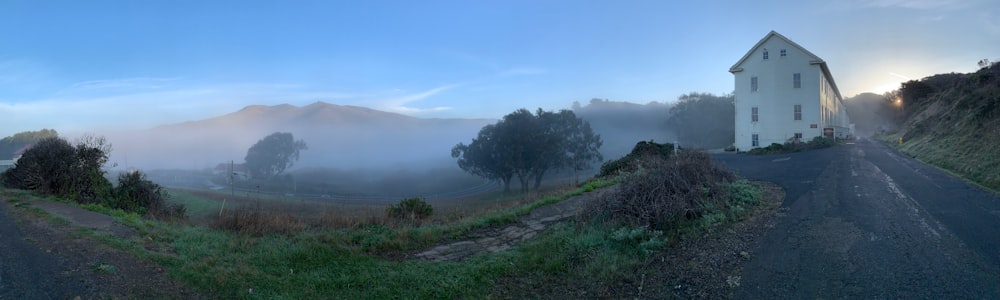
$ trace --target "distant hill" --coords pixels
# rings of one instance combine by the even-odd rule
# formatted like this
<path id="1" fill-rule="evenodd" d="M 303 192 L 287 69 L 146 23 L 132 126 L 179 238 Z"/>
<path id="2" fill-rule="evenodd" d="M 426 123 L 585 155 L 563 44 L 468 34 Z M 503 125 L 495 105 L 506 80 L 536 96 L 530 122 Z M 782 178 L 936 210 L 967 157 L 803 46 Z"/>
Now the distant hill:
<path id="1" fill-rule="evenodd" d="M 273 132 L 291 132 L 298 139 L 304 139 L 310 148 L 302 153 L 296 167 L 332 167 L 348 169 L 401 165 L 414 166 L 426 164 L 439 165 L 450 160 L 450 148 L 457 143 L 471 141 L 481 127 L 495 121 L 484 119 L 432 119 L 418 118 L 356 106 L 346 106 L 317 102 L 303 107 L 285 104 L 272 106 L 252 105 L 232 113 L 208 119 L 165 125 L 146 130 L 114 133 L 107 135 L 116 149 L 112 158 L 121 167 L 180 169 L 200 169 L 231 160 L 242 162 L 248 148 L 260 139 Z"/>
<path id="2" fill-rule="evenodd" d="M 902 120 L 899 130 L 883 138 L 896 144 L 902 138 L 901 150 L 910 155 L 962 175 L 995 190 L 1000 190 L 1000 145 L 1000 63 L 994 63 L 973 73 L 963 74 L 952 73 L 935 75 L 920 80 L 907 82 L 890 97 L 898 98 Z"/>
<path id="3" fill-rule="evenodd" d="M 595 132 L 601 136 L 604 142 L 601 151 L 606 160 L 616 159 L 628 154 L 637 142 L 645 140 L 654 140 L 658 142 L 672 142 L 676 139 L 674 134 L 666 128 L 666 120 L 670 113 L 670 105 L 657 102 L 651 102 L 646 105 L 619 101 L 610 101 L 606 99 L 592 99 L 587 105 L 583 106 L 575 102 L 571 109 L 578 117 L 589 122 Z"/>

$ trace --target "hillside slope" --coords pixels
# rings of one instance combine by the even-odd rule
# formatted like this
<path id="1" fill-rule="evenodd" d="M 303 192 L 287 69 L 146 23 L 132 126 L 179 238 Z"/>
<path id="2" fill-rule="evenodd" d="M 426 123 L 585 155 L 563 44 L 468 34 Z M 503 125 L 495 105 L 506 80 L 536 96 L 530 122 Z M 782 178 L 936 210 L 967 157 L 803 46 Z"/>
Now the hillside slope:
<path id="1" fill-rule="evenodd" d="M 934 75 L 918 81 L 907 81 L 894 95 L 900 102 L 903 121 L 898 131 L 881 137 L 895 144 L 905 153 L 923 161 L 939 166 L 995 190 L 1000 190 L 1000 114 L 1000 63 L 994 63 L 973 73 L 961 74 L 954 73 Z"/>

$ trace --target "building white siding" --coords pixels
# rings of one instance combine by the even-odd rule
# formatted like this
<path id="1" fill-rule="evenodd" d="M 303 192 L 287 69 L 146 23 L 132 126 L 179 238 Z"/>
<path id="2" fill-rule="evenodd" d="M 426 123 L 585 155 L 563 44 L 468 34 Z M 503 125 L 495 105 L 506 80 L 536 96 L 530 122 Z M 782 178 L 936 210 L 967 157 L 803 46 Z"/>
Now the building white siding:
<path id="1" fill-rule="evenodd" d="M 730 69 L 735 79 L 735 147 L 742 151 L 758 147 L 765 147 L 773 143 L 784 143 L 793 139 L 800 133 L 803 142 L 823 134 L 824 128 L 841 128 L 840 133 L 850 134 L 842 130 L 849 127 L 846 112 L 843 108 L 842 100 L 824 62 L 802 47 L 772 31 L 754 47 L 735 65 Z M 757 107 L 757 121 L 753 122 L 753 109 Z M 757 144 L 752 143 L 755 133 L 758 138 Z M 800 114 L 795 113 L 796 106 L 800 107 Z M 756 90 L 752 85 L 755 80 L 757 84 Z"/>
<path id="2" fill-rule="evenodd" d="M 15 160 L 0 160 L 0 173 L 12 168 L 15 166 Z"/>

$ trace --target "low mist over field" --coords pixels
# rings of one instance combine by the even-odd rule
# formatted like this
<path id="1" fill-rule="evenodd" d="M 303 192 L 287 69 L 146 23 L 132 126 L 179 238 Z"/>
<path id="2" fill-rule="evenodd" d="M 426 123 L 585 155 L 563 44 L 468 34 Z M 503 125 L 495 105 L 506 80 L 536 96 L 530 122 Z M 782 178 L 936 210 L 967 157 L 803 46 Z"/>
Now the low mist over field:
<path id="1" fill-rule="evenodd" d="M 272 132 L 288 132 L 309 144 L 293 169 L 335 168 L 344 170 L 359 169 L 377 170 L 398 169 L 420 170 L 455 166 L 455 161 L 450 155 L 450 149 L 459 142 L 469 142 L 483 126 L 497 122 L 490 119 L 465 119 L 419 118 L 361 107 L 318 102 L 300 107 L 286 104 L 273 106 L 253 105 L 222 116 L 201 120 L 160 126 L 144 130 L 108 132 L 104 134 L 114 146 L 111 160 L 119 168 L 199 170 L 230 162 L 241 163 L 251 145 Z M 638 141 L 649 140 L 674 143 L 699 148 L 722 148 L 731 143 L 732 132 L 703 132 L 717 121 L 732 121 L 731 112 L 724 107 L 720 109 L 711 106 L 718 102 L 731 104 L 731 98 L 713 96 L 708 94 L 690 94 L 671 104 L 656 102 L 645 104 L 595 99 L 583 106 L 576 102 L 572 107 L 577 116 L 589 122 L 604 142 L 601 152 L 607 160 L 627 154 Z M 699 113 L 701 117 L 691 118 L 692 113 Z M 711 138 L 704 138 L 708 134 L 716 135 Z"/>
<path id="2" fill-rule="evenodd" d="M 716 95 L 709 93 L 690 93 L 679 96 L 676 101 L 639 104 L 601 99 L 594 99 L 584 106 L 574 102 L 573 110 L 579 117 L 590 122 L 596 133 L 600 134 L 605 142 L 602 152 L 606 158 L 616 158 L 628 153 L 637 141 L 652 140 L 662 143 L 675 143 L 685 148 L 718 149 L 732 145 L 734 137 L 734 108 L 732 95 Z"/>
<path id="3" fill-rule="evenodd" d="M 239 164 L 244 159 L 248 148 L 260 139 L 274 132 L 289 132 L 308 143 L 308 150 L 302 151 L 300 160 L 295 165 L 299 167 L 333 167 L 347 169 L 367 168 L 372 169 L 407 166 L 421 168 L 450 162 L 449 150 L 455 143 L 473 137 L 481 127 L 494 121 L 483 119 L 424 119 L 354 106 L 344 106 L 318 102 L 302 107 L 288 105 L 266 106 L 254 105 L 223 116 L 202 120 L 161 126 L 146 130 L 107 134 L 114 145 L 113 161 L 124 167 L 134 167 L 146 169 L 204 169 L 232 160 Z"/>
<path id="4" fill-rule="evenodd" d="M 251 176 L 242 172 L 244 182 L 236 183 L 245 191 L 323 195 L 380 195 L 385 198 L 413 195 L 461 195 L 488 190 L 491 181 L 460 169 L 451 149 L 460 143 L 469 144 L 486 125 L 497 124 L 497 119 L 421 118 L 356 106 L 316 102 L 305 106 L 281 105 L 251 105 L 234 112 L 216 117 L 143 129 L 94 132 L 112 145 L 108 167 L 111 172 L 136 169 L 148 172 L 153 180 L 168 186 L 217 189 L 230 185 L 227 175 L 231 168 L 240 173 L 249 149 L 267 136 L 277 133 L 289 133 L 306 145 L 290 162 L 290 166 L 268 176 Z M 637 142 L 650 140 L 662 143 L 675 143 L 687 148 L 717 149 L 732 145 L 732 97 L 690 92 L 675 101 L 640 104 L 595 98 L 586 104 L 573 103 L 568 110 L 589 124 L 602 141 L 598 151 L 605 160 L 616 159 L 628 153 Z M 553 168 L 545 182 L 564 184 L 594 174 L 601 164 L 597 161 L 581 169 Z M 11 152 L 36 142 L 43 136 L 56 135 L 56 131 L 23 132 L 2 146 Z M 64 136 L 72 141 L 75 136 Z"/>

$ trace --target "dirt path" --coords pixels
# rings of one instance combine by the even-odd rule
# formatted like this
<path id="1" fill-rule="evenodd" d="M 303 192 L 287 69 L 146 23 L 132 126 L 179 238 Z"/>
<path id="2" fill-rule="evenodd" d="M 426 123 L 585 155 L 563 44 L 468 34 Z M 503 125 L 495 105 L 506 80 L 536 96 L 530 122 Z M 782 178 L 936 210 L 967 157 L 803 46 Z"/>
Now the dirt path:
<path id="1" fill-rule="evenodd" d="M 615 185 L 572 197 L 557 203 L 537 208 L 528 215 L 520 218 L 517 223 L 499 227 L 494 227 L 475 230 L 469 234 L 466 240 L 450 242 L 421 251 L 411 257 L 414 259 L 437 261 L 461 261 L 479 254 L 493 253 L 510 249 L 518 244 L 535 236 L 552 224 L 576 216 L 593 200 L 617 189 L 617 185 Z"/>
<path id="2" fill-rule="evenodd" d="M 164 269 L 151 261 L 135 257 L 126 251 L 108 246 L 103 242 L 95 240 L 87 231 L 94 231 L 97 235 L 108 234 L 114 238 L 127 238 L 137 235 L 130 227 L 115 223 L 112 217 L 61 203 L 36 199 L 32 200 L 8 191 L 0 190 L 0 299 L 69 299 L 128 298 L 151 299 L 169 298 L 198 299 L 203 297 L 189 288 L 172 280 Z"/>

